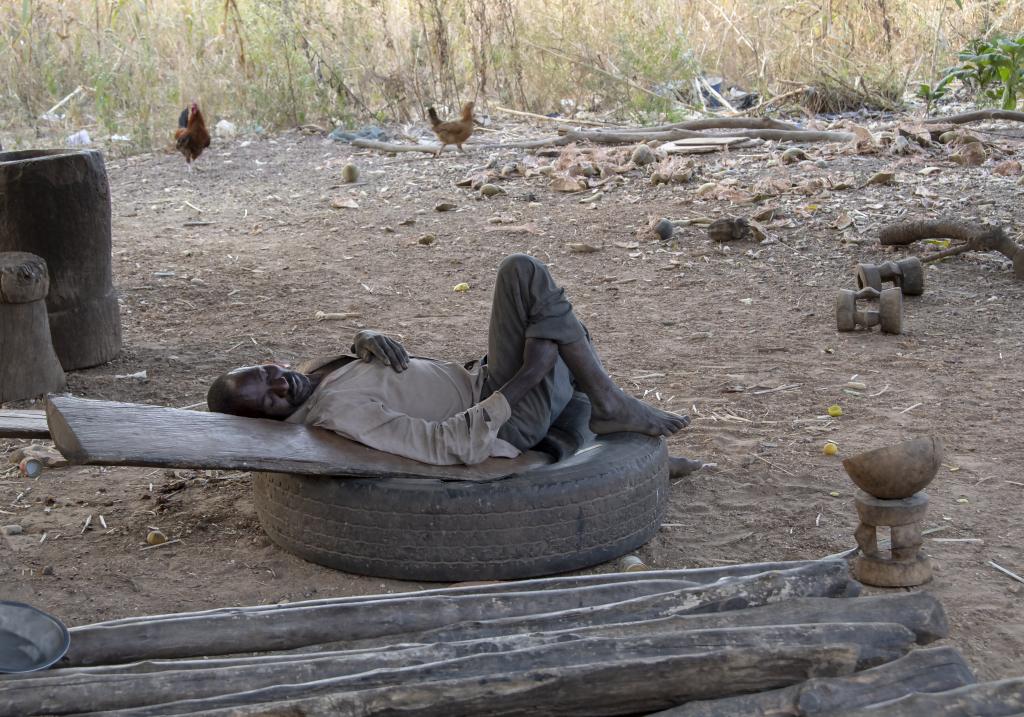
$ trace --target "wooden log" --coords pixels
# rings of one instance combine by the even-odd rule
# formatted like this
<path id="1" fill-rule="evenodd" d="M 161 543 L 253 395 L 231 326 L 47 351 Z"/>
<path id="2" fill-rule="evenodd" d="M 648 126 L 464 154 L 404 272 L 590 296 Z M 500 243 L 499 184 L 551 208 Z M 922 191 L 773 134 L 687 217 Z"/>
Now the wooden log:
<path id="1" fill-rule="evenodd" d="M 941 220 L 904 222 L 888 226 L 882 229 L 879 236 L 881 245 L 907 245 L 921 239 L 934 238 L 952 238 L 966 242 L 967 249 L 956 247 L 958 254 L 960 250 L 989 251 L 998 251 L 1012 261 L 1015 279 L 1024 280 L 1024 246 L 1018 245 L 1001 227 L 943 219 Z"/>
<path id="2" fill-rule="evenodd" d="M 473 596 L 444 596 L 309 607 L 265 613 L 245 613 L 126 624 L 112 627 L 85 627 L 72 629 L 71 646 L 61 665 L 68 666 L 125 662 L 153 658 L 204 656 L 291 649 L 329 642 L 373 639 L 394 642 L 402 636 L 459 623 L 550 613 L 564 616 L 614 607 L 615 618 L 635 613 L 676 614 L 733 610 L 799 596 L 832 596 L 845 594 L 850 581 L 846 563 L 829 561 L 790 570 L 722 580 L 712 585 L 648 594 L 644 585 L 628 583 L 575 589 Z M 571 622 L 556 627 L 574 627 Z M 605 618 L 606 623 L 623 621 Z"/>
<path id="3" fill-rule="evenodd" d="M 13 714 L 62 714 L 160 704 L 183 698 L 195 699 L 255 690 L 282 684 L 307 683 L 370 672 L 430 664 L 437 666 L 430 678 L 461 677 L 513 669 L 565 666 L 589 661 L 631 659 L 672 654 L 698 654 L 727 648 L 744 650 L 802 646 L 841 645 L 856 648 L 855 670 L 891 661 L 907 653 L 914 641 L 911 631 L 894 624 L 783 626 L 687 631 L 645 630 L 642 622 L 620 635 L 537 634 L 369 652 L 339 652 L 212 661 L 164 661 L 165 669 L 142 672 L 97 672 L 103 668 L 52 671 L 33 678 L 0 682 L 0 702 Z M 464 657 L 506 654 L 491 661 L 464 661 Z"/>
<path id="4" fill-rule="evenodd" d="M 901 624 L 915 633 L 918 644 L 928 644 L 948 635 L 949 628 L 946 616 L 940 602 L 928 593 L 898 593 L 845 600 L 811 597 L 790 599 L 747 609 L 735 609 L 725 613 L 699 614 L 677 614 L 672 606 L 656 605 L 630 606 L 631 610 L 623 611 L 620 606 L 612 605 L 540 615 L 457 624 L 419 633 L 409 633 L 401 637 L 402 641 L 417 642 L 455 641 L 531 631 L 581 630 L 589 627 L 633 621 L 669 620 L 685 623 L 691 630 L 725 626 L 755 626 L 836 622 L 873 622 L 882 621 Z M 378 638 L 350 641 L 347 647 L 366 647 L 387 642 Z M 325 649 L 335 649 L 331 643 L 325 643 Z"/>
<path id="5" fill-rule="evenodd" d="M 46 421 L 45 411 L 39 410 L 2 409 L 0 413 L 0 438 L 49 439 L 49 431 Z"/>
<path id="6" fill-rule="evenodd" d="M 947 717 L 1006 717 L 1024 714 L 1024 677 L 974 684 L 943 692 L 927 694 L 913 694 L 893 700 L 875 703 L 869 706 L 832 713 L 837 717 Z"/>
<path id="7" fill-rule="evenodd" d="M 83 368 L 108 361 L 120 353 L 121 335 L 118 301 L 112 283 L 111 260 L 111 216 L 109 188 L 102 155 L 98 150 L 53 150 L 27 150 L 0 154 L 0 251 L 27 251 L 42 256 L 49 268 L 50 288 L 46 300 L 53 346 L 64 370 Z"/>
<path id="8" fill-rule="evenodd" d="M 95 717 L 147 717 L 187 714 L 375 715 L 380 714 L 426 715 L 430 716 L 556 714 L 560 715 L 631 714 L 647 712 L 690 699 L 733 694 L 789 685 L 814 676 L 849 675 L 855 667 L 855 650 L 841 645 L 712 650 L 698 654 L 678 653 L 658 640 L 584 646 L 570 643 L 516 653 L 475 656 L 454 661 L 299 683 L 287 684 L 205 699 L 183 700 L 147 707 L 95 713 Z"/>
<path id="9" fill-rule="evenodd" d="M 960 653 L 949 647 L 916 650 L 894 661 L 847 676 L 831 678 L 813 678 L 805 682 L 780 689 L 707 701 L 695 701 L 649 716 L 654 717 L 731 717 L 735 715 L 798 715 L 802 717 L 825 717 L 841 710 L 859 707 L 915 693 L 937 693 L 974 683 L 974 676 Z"/>
<path id="10" fill-rule="evenodd" d="M 46 262 L 40 257 L 26 252 L 0 251 L 0 403 L 31 398 L 62 389 L 65 384 L 65 376 L 53 348 L 45 299 L 50 288 Z"/>
<path id="11" fill-rule="evenodd" d="M 10 694 L 4 690 L 6 685 L 27 680 L 52 680 L 35 684 L 40 687 L 59 684 L 71 677 L 85 676 L 91 679 L 112 675 L 141 675 L 160 672 L 221 669 L 231 667 L 273 667 L 279 664 L 333 658 L 341 660 L 353 671 L 422 663 L 485 651 L 497 652 L 573 639 L 590 638 L 628 638 L 675 635 L 679 646 L 698 648 L 840 643 L 858 647 L 857 669 L 864 669 L 890 661 L 907 652 L 916 637 L 911 630 L 895 623 L 815 623 L 804 625 L 773 625 L 742 627 L 726 626 L 693 630 L 680 618 L 664 618 L 654 620 L 604 625 L 522 635 L 504 635 L 476 640 L 422 644 L 414 643 L 397 643 L 352 650 L 281 652 L 249 657 L 153 660 L 145 660 L 133 663 L 52 669 L 45 673 L 0 676 L 0 695 Z"/>
<path id="12" fill-rule="evenodd" d="M 530 149 L 553 146 L 562 146 L 577 142 L 592 142 L 596 144 L 627 144 L 652 141 L 668 142 L 688 138 L 714 138 L 723 136 L 757 138 L 768 140 L 794 142 L 851 142 L 856 138 L 854 134 L 845 132 L 770 129 L 739 129 L 729 130 L 727 134 L 711 134 L 703 132 L 681 129 L 653 130 L 573 130 L 559 136 L 545 139 L 478 145 L 482 148 L 489 149 L 513 148 Z"/>
<path id="13" fill-rule="evenodd" d="M 154 406 L 82 399 L 66 396 L 52 396 L 47 403 L 47 419 L 50 433 L 58 450 L 72 463 L 84 464 L 272 471 L 314 475 L 369 477 L 421 477 L 453 480 L 486 481 L 514 475 L 551 461 L 546 455 L 530 450 L 513 459 L 490 459 L 474 466 L 433 466 L 372 449 L 323 429 L 284 422 Z"/>
<path id="14" fill-rule="evenodd" d="M 589 586 L 648 580 L 666 580 L 677 581 L 680 588 L 709 584 L 726 577 L 741 577 L 776 570 L 789 570 L 821 562 L 814 560 L 791 561 L 741 564 L 707 568 L 608 573 L 531 579 L 469 585 L 454 585 L 450 587 L 385 594 L 328 598 L 258 606 L 218 608 L 201 611 L 130 617 L 95 623 L 90 627 L 109 627 L 133 623 L 224 614 L 267 612 L 306 607 L 382 601 L 415 597 L 428 597 L 450 595 L 476 595 L 558 589 L 571 589 Z"/>

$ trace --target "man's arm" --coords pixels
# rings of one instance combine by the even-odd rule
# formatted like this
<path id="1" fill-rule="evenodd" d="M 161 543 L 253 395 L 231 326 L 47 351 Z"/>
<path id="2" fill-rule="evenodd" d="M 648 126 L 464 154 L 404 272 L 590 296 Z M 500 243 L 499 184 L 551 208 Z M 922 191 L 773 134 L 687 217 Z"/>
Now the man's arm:
<path id="1" fill-rule="evenodd" d="M 382 333 L 370 330 L 362 330 L 355 335 L 350 351 L 356 356 L 366 362 L 370 362 L 375 358 L 380 361 L 386 366 L 390 366 L 397 372 L 403 372 L 408 366 L 409 356 L 402 344 L 390 337 Z"/>
<path id="2" fill-rule="evenodd" d="M 499 391 L 466 410 L 442 421 L 430 421 L 400 413 L 386 407 L 379 400 L 346 407 L 345 411 L 314 410 L 308 423 L 329 430 L 373 448 L 434 465 L 476 464 L 492 456 L 515 457 L 519 453 L 516 448 L 497 438 L 497 432 L 510 416 L 510 410 L 507 400 Z"/>

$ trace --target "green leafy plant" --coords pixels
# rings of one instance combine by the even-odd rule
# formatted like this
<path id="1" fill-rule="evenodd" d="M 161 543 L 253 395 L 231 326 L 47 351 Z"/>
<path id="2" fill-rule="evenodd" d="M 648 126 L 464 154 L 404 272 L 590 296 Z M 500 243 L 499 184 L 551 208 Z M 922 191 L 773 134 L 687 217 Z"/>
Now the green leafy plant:
<path id="1" fill-rule="evenodd" d="M 968 49 L 958 54 L 960 64 L 948 70 L 935 86 L 922 83 L 917 93 L 930 104 L 945 95 L 953 80 L 959 80 L 966 86 L 1006 110 L 1014 110 L 1024 89 L 1024 34 L 1015 38 L 998 38 L 990 40 L 974 40 Z"/>

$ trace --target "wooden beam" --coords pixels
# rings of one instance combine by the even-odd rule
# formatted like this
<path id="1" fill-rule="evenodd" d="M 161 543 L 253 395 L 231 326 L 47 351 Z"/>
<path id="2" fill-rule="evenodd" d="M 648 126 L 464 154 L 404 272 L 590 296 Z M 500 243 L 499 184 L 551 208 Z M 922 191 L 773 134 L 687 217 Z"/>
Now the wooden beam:
<path id="1" fill-rule="evenodd" d="M 47 424 L 45 410 L 26 410 L 6 409 L 0 411 L 0 438 L 48 439 L 50 435 Z"/>
<path id="2" fill-rule="evenodd" d="M 92 465 L 121 465 L 279 472 L 347 477 L 418 477 L 473 481 L 487 481 L 510 476 L 550 462 L 548 456 L 531 450 L 514 459 L 490 459 L 474 466 L 435 466 L 378 451 L 319 428 L 270 420 L 144 405 L 55 396 L 49 399 L 46 412 L 50 433 L 58 450 L 72 463 Z"/>
<path id="3" fill-rule="evenodd" d="M 975 679 L 965 660 L 953 647 L 941 647 L 914 651 L 894 661 L 848 676 L 829 678 L 816 677 L 805 682 L 780 689 L 713 700 L 694 701 L 650 716 L 655 717 L 731 717 L 735 715 L 800 715 L 804 717 L 825 717 L 841 710 L 847 710 L 902 697 L 914 693 L 934 693 L 950 690 L 974 683 Z"/>
<path id="4" fill-rule="evenodd" d="M 833 717 L 957 717 L 983 715 L 990 717 L 1018 717 L 1024 713 L 1024 677 L 1020 677 L 970 685 L 943 692 L 927 694 L 912 694 L 893 700 L 875 703 L 870 706 L 832 713 Z"/>

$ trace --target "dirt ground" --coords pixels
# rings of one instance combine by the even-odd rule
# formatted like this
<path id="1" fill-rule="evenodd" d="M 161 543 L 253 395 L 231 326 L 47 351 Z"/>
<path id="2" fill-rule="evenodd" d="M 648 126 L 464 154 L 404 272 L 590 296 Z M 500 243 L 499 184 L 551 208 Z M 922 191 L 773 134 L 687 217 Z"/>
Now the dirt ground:
<path id="1" fill-rule="evenodd" d="M 992 568 L 989 560 L 1024 575 L 1020 427 L 1024 349 L 1023 292 L 1000 255 L 965 255 L 928 267 L 925 295 L 906 299 L 903 335 L 835 331 L 835 290 L 854 287 L 854 264 L 904 256 L 877 246 L 877 230 L 894 219 L 947 217 L 998 221 L 1019 237 L 1024 186 L 992 171 L 996 161 L 1022 154 L 1020 140 L 990 136 L 1002 154 L 977 167 L 959 166 L 940 148 L 897 157 L 884 150 L 857 153 L 839 145 L 809 145 L 809 161 L 782 166 L 779 148 L 767 145 L 693 157 L 694 178 L 684 184 L 651 186 L 650 167 L 632 170 L 595 192 L 555 193 L 544 176 L 497 178 L 505 193 L 486 199 L 453 183 L 487 163 L 550 162 L 519 150 L 472 149 L 466 156 L 380 155 L 314 136 L 291 133 L 269 138 L 215 142 L 188 177 L 181 156 L 169 153 L 107 160 L 112 188 L 114 279 L 121 295 L 125 350 L 115 362 L 69 375 L 69 392 L 86 397 L 186 407 L 203 403 L 207 382 L 228 368 L 269 359 L 292 361 L 346 347 L 358 327 L 376 327 L 398 335 L 413 353 L 464 360 L 484 352 L 490 292 L 497 263 L 510 252 L 528 252 L 549 263 L 588 326 L 611 374 L 627 391 L 663 407 L 693 415 L 693 426 L 669 441 L 672 452 L 704 458 L 718 466 L 675 482 L 664 527 L 639 553 L 654 569 L 821 557 L 853 546 L 853 490 L 840 458 L 915 436 L 936 435 L 946 443 L 944 464 L 931 488 L 926 547 L 935 564 L 935 580 L 924 588 L 941 598 L 949 614 L 955 643 L 984 680 L 1024 674 L 1024 586 Z M 51 469 L 30 482 L 11 468 L 0 474 L 0 523 L 22 525 L 24 532 L 0 541 L 0 597 L 30 602 L 75 625 L 123 616 L 413 589 L 419 585 L 343 574 L 301 561 L 270 544 L 257 522 L 246 473 L 74 467 Z M 701 225 L 681 226 L 669 243 L 636 234 L 652 217 L 679 219 L 746 215 L 777 206 L 765 243 L 712 244 Z M 143 551 L 150 525 L 181 542 Z M 362 168 L 360 185 L 342 185 L 339 170 L 350 158 Z M 892 183 L 861 186 L 878 170 L 895 171 Z M 316 321 L 317 311 L 352 314 L 346 321 Z M 823 455 L 826 439 L 838 443 L 839 456 Z M 593 245 L 594 253 L 571 252 L 573 242 Z M 332 208 L 336 199 L 352 199 L 358 208 Z M 456 204 L 455 211 L 434 211 L 442 199 Z M 844 410 L 840 419 L 825 415 L 835 402 Z M 6 454 L 25 442 L 7 441 L 0 448 Z M 147 379 L 117 378 L 145 370 Z"/>

